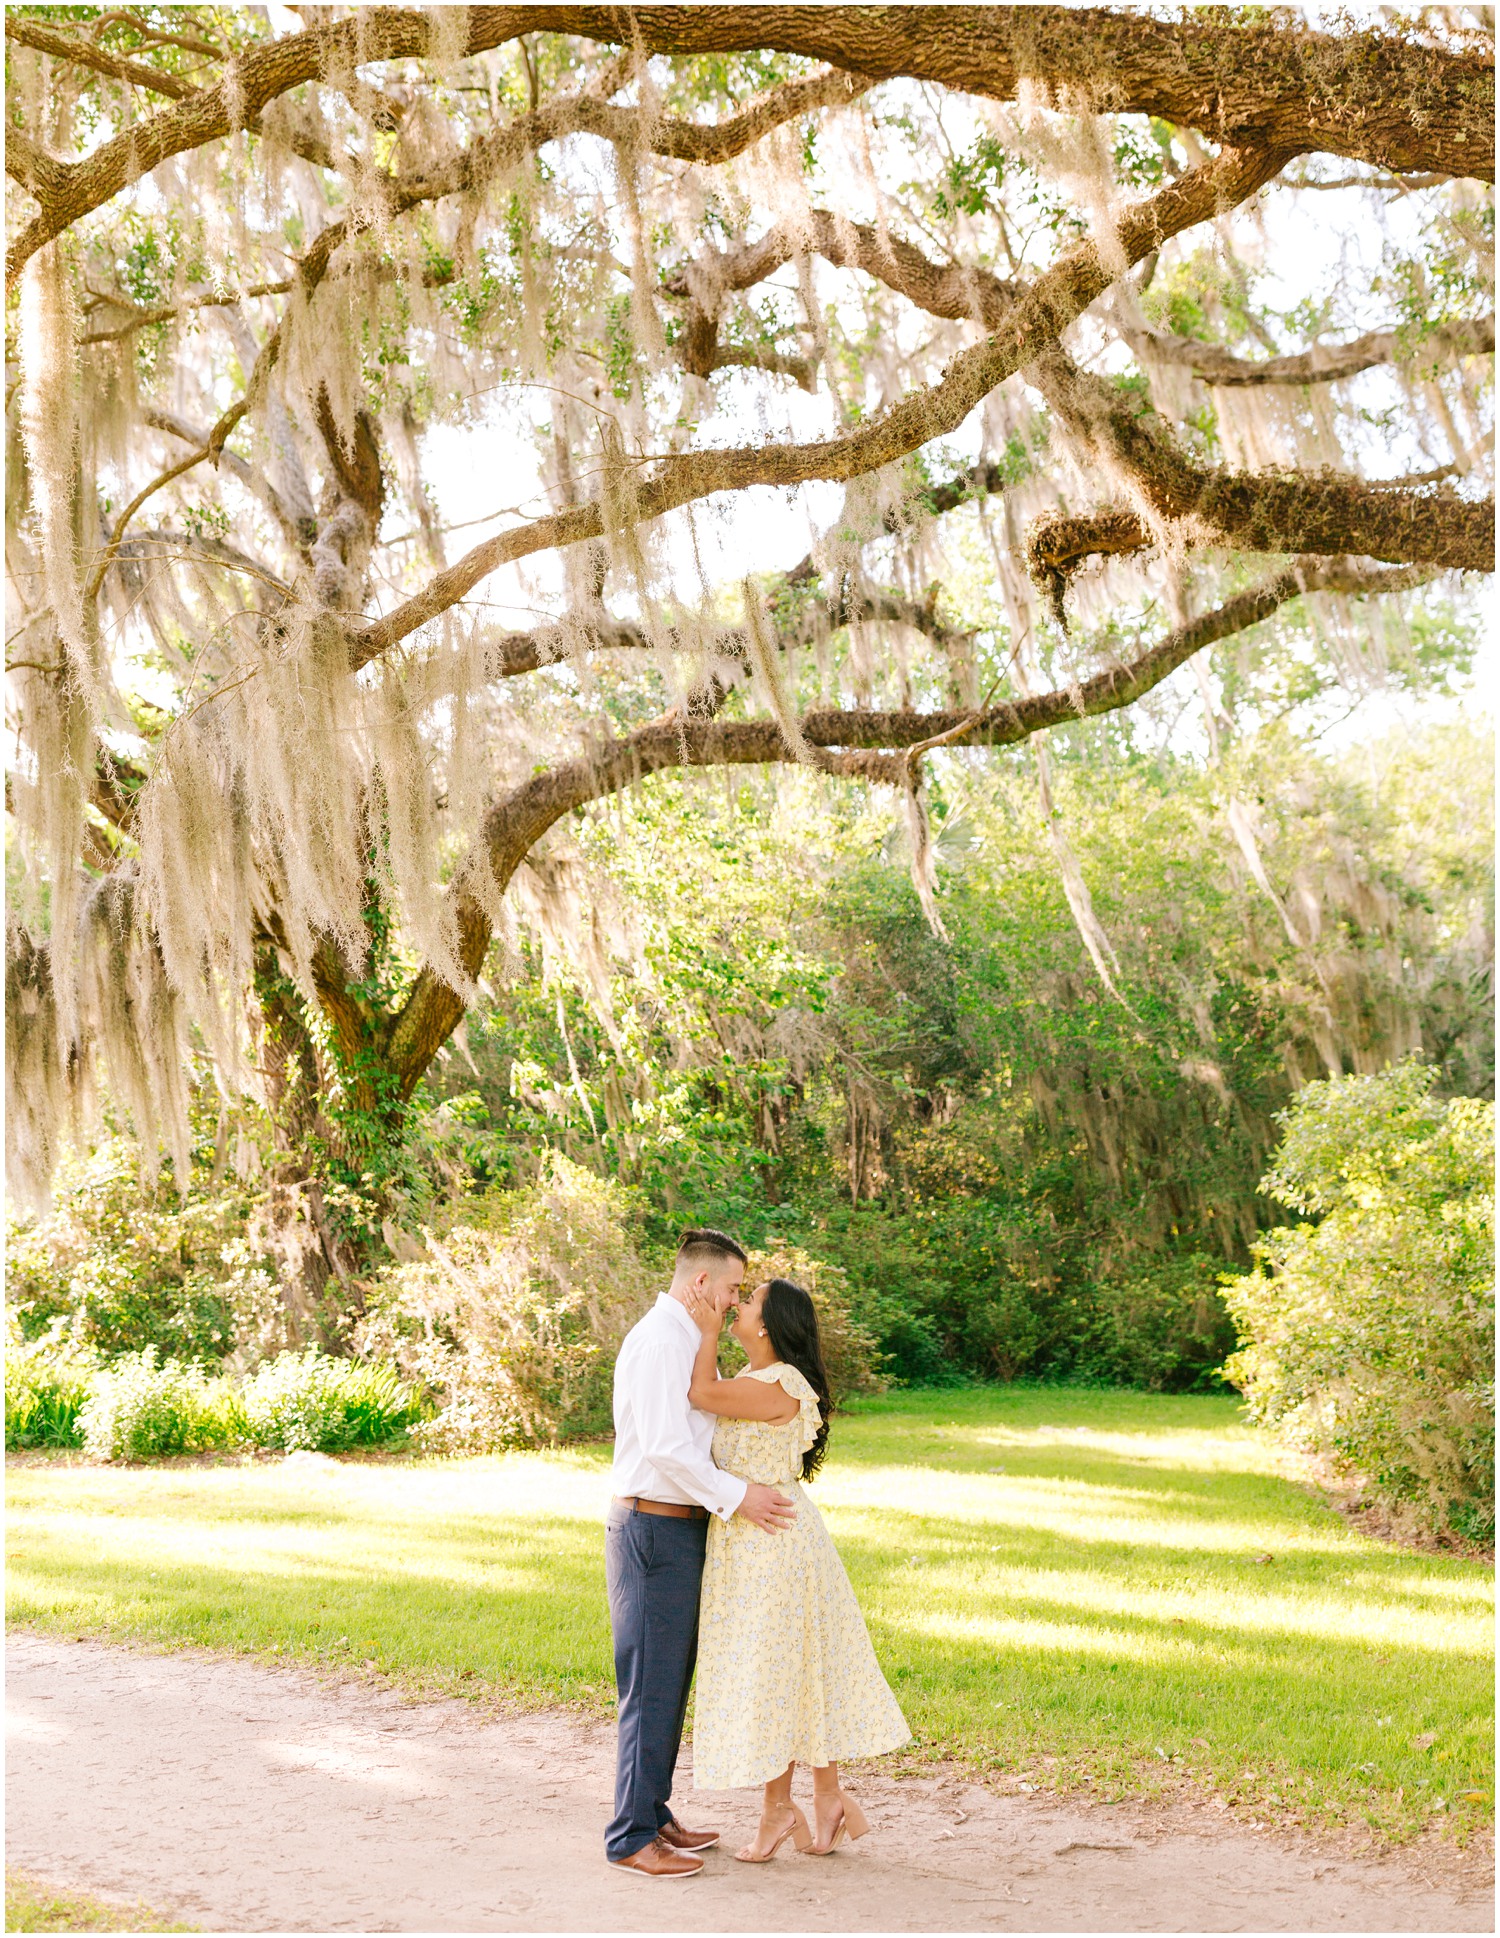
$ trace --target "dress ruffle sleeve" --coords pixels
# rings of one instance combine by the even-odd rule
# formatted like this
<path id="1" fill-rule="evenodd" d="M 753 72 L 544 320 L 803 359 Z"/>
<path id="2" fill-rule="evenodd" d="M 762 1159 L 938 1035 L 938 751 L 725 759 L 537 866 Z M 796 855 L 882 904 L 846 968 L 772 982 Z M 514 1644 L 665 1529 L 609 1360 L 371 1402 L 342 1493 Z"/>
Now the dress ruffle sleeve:
<path id="1" fill-rule="evenodd" d="M 813 1444 L 822 1425 L 821 1410 L 817 1397 L 805 1376 L 795 1368 L 783 1362 L 751 1376 L 759 1379 L 780 1384 L 788 1395 L 799 1402 L 800 1412 L 797 1422 L 800 1436 L 800 1450 L 805 1453 Z"/>

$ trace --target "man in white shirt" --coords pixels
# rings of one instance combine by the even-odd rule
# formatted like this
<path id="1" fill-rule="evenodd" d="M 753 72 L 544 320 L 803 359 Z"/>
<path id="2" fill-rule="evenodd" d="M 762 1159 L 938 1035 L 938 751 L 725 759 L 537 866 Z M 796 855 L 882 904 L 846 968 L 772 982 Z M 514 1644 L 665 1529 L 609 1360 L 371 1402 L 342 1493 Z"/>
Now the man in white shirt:
<path id="1" fill-rule="evenodd" d="M 691 1831 L 677 1823 L 668 1803 L 697 1650 L 699 1597 L 710 1511 L 728 1519 L 737 1513 L 769 1532 L 791 1525 L 796 1513 L 791 1501 L 774 1488 L 748 1482 L 715 1468 L 710 1452 L 714 1418 L 689 1406 L 688 1391 L 701 1334 L 685 1303 L 692 1289 L 709 1296 L 722 1315 L 734 1302 L 748 1263 L 740 1245 L 719 1231 L 693 1228 L 682 1235 L 671 1287 L 627 1335 L 617 1359 L 614 1378 L 615 1447 L 606 1542 L 606 1565 L 618 1695 L 618 1736 L 615 1814 L 606 1834 L 606 1856 L 619 1870 L 655 1878 L 691 1877 L 704 1867 L 698 1852 L 719 1841 L 715 1831 Z"/>

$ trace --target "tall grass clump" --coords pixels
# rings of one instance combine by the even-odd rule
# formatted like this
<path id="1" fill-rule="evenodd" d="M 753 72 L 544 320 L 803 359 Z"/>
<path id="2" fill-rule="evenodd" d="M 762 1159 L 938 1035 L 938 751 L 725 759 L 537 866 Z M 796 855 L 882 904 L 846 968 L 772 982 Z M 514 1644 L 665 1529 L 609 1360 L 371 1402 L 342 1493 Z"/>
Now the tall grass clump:
<path id="1" fill-rule="evenodd" d="M 1224 1370 L 1246 1393 L 1254 1415 L 1359 1484 L 1371 1504 L 1388 1509 L 1397 1526 L 1471 1540 L 1490 1539 L 1494 1530 L 1494 1441 L 1493 1104 L 1435 1096 L 1433 1071 L 1411 1060 L 1378 1075 L 1310 1083 L 1283 1115 L 1284 1136 L 1262 1188 L 1308 1221 L 1271 1232 L 1256 1246 L 1256 1270 L 1228 1286 L 1228 1302 L 1244 1343 Z"/>
<path id="2" fill-rule="evenodd" d="M 23 1339 L 13 1311 L 7 1311 L 4 1384 L 5 1406 L 5 1442 L 7 1449 L 76 1448 L 84 1442 L 79 1416 L 88 1394 L 89 1381 L 97 1369 L 97 1355 L 76 1337 L 76 1329 L 63 1319 L 55 1319 L 42 1336 L 31 1340 Z"/>

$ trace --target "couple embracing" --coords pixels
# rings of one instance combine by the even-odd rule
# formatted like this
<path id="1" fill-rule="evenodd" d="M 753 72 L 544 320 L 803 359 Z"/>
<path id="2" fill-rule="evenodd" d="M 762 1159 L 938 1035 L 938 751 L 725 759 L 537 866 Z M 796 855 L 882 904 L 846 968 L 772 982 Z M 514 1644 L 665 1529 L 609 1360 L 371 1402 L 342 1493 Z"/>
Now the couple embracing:
<path id="1" fill-rule="evenodd" d="M 858 1804 L 839 1787 L 839 1762 L 893 1750 L 911 1739 L 909 1729 L 876 1661 L 851 1585 L 816 1508 L 803 1490 L 824 1458 L 832 1406 L 812 1300 L 805 1290 L 782 1278 L 746 1287 L 746 1252 L 721 1232 L 697 1228 L 681 1238 L 671 1287 L 626 1336 L 614 1378 L 615 1449 L 605 1555 L 618 1695 L 618 1754 L 614 1817 L 606 1834 L 606 1856 L 617 1870 L 661 1880 L 695 1876 L 719 1833 L 682 1826 L 669 1803 L 694 1665 L 698 1670 L 693 1779 L 700 1790 L 764 1785 L 761 1824 L 738 1858 L 767 1862 L 788 1838 L 808 1855 L 826 1855 L 868 1827 Z M 716 1347 L 726 1314 L 749 1363 L 734 1379 L 719 1377 Z M 796 1763 L 813 1770 L 813 1824 L 791 1798 Z"/>

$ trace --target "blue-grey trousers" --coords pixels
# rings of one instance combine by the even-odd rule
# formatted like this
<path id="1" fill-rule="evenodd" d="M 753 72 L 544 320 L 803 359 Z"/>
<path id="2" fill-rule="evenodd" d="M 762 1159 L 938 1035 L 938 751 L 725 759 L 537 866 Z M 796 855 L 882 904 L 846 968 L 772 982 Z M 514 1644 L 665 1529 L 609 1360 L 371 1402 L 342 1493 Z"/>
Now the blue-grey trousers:
<path id="1" fill-rule="evenodd" d="M 697 1651 L 700 1588 L 706 1553 L 707 1520 L 650 1515 L 616 1503 L 610 1507 L 606 1531 L 606 1569 L 618 1699 L 618 1734 L 615 1814 L 605 1835 L 606 1856 L 614 1862 L 648 1845 L 672 1818 L 669 1801 Z"/>

